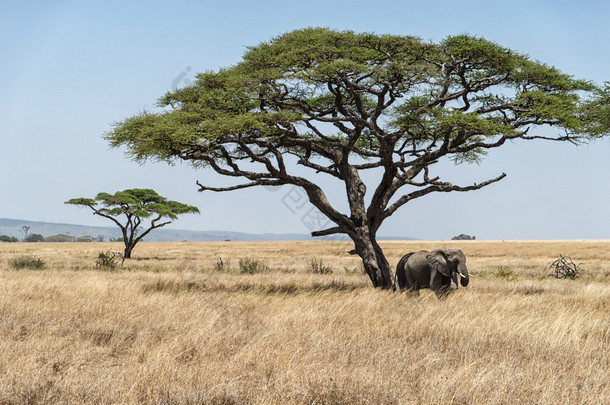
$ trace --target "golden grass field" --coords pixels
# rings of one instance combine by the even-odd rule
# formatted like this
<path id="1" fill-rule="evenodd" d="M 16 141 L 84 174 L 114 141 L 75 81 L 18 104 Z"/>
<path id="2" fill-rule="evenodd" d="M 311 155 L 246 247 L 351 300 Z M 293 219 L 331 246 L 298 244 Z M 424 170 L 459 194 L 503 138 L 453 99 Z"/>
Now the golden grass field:
<path id="1" fill-rule="evenodd" d="M 246 242 L 140 243 L 123 269 L 109 271 L 94 267 L 99 252 L 121 249 L 120 243 L 0 243 L 0 404 L 64 403 L 69 404 L 566 404 L 610 404 L 610 241 L 553 241 L 381 242 L 392 266 L 407 252 L 443 246 L 462 248 L 468 259 L 471 284 L 439 302 L 431 291 L 424 290 L 419 297 L 373 289 L 367 277 L 362 275 L 358 258 L 348 254 L 351 242 L 320 242 Z M 549 278 L 549 264 L 561 254 L 571 256 L 576 263 L 582 263 L 582 276 L 575 280 Z M 263 261 L 271 268 L 266 274 L 239 274 L 239 261 L 246 258 Z M 11 260 L 33 256 L 46 262 L 45 270 L 14 269 Z M 332 274 L 312 274 L 308 269 L 313 258 L 333 268 Z"/>

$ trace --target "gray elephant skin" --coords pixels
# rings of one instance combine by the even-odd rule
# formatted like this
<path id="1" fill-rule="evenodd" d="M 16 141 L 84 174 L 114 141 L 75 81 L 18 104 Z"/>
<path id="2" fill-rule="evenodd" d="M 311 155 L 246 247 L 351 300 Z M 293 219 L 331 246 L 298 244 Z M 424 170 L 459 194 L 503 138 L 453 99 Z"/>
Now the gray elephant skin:
<path id="1" fill-rule="evenodd" d="M 458 274 L 460 277 L 460 284 L 465 288 L 469 282 L 469 276 L 466 264 L 466 258 L 463 252 L 458 249 L 438 249 L 430 251 L 424 250 L 408 254 L 402 257 L 397 266 L 396 271 L 396 279 L 398 286 L 401 290 L 405 290 L 418 296 L 420 289 L 428 288 L 435 292 L 439 299 L 446 297 L 452 291 L 458 289 Z"/>

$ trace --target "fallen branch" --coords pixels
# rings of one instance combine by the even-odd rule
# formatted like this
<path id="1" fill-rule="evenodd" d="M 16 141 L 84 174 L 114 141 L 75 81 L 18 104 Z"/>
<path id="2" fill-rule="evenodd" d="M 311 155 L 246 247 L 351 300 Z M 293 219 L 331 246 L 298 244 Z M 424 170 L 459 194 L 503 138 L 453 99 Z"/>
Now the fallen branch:
<path id="1" fill-rule="evenodd" d="M 555 272 L 554 276 L 557 278 L 569 278 L 574 279 L 580 277 L 580 264 L 575 264 L 570 257 L 566 256 L 560 255 L 560 258 L 554 261 L 550 266 L 550 268 L 554 268 Z"/>

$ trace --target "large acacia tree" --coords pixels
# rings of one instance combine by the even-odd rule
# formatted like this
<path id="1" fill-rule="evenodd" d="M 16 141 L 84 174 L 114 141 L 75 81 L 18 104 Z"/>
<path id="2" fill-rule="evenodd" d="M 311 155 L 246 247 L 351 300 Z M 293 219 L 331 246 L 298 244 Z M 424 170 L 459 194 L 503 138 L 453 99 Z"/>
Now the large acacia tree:
<path id="1" fill-rule="evenodd" d="M 458 163 L 478 161 L 488 149 L 500 147 L 508 140 L 533 139 L 579 142 L 606 135 L 610 124 L 609 89 L 578 79 L 484 39 L 465 35 L 449 37 L 439 43 L 428 43 L 415 37 L 334 31 L 320 27 L 294 31 L 249 48 L 240 63 L 225 69 L 199 74 L 193 84 L 169 93 L 159 100 L 160 111 L 144 112 L 116 124 L 105 136 L 113 147 L 125 146 L 134 160 L 189 161 L 196 167 L 207 167 L 224 176 L 243 180 L 224 187 L 212 187 L 199 183 L 200 191 L 227 191 L 257 186 L 295 185 L 303 189 L 314 206 L 335 224 L 311 233 L 315 236 L 346 234 L 353 240 L 374 287 L 390 288 L 392 284 L 391 269 L 375 237 L 382 223 L 406 203 L 432 193 L 477 190 L 503 179 L 505 173 L 467 186 L 449 183 L 432 173 L 433 165 L 445 157 Z M 332 177 L 343 183 L 350 211 L 342 212 L 330 203 L 319 183 L 296 173 L 294 163 Z M 378 175 L 378 182 L 368 189 L 361 176 L 368 170 Z M 552 128 L 538 132 L 538 127 Z"/>

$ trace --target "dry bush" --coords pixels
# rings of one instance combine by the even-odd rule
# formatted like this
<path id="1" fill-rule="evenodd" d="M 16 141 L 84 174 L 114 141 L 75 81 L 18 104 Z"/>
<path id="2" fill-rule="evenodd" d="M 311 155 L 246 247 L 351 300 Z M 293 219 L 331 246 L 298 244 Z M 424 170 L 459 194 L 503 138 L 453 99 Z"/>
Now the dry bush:
<path id="1" fill-rule="evenodd" d="M 308 263 L 307 272 L 315 274 L 333 274 L 333 267 L 325 263 L 322 259 L 318 258 L 311 258 Z"/>
<path id="2" fill-rule="evenodd" d="M 602 404 L 610 397 L 610 279 L 608 242 L 467 242 L 387 242 L 382 245 L 393 264 L 406 252 L 441 245 L 460 246 L 467 254 L 472 283 L 440 303 L 431 291 L 423 291 L 419 298 L 372 289 L 365 275 L 308 274 L 308 258 L 317 257 L 336 268 L 358 266 L 343 242 L 239 243 L 140 243 L 123 272 L 95 271 L 96 252 L 114 247 L 110 244 L 40 244 L 40 250 L 31 250 L 30 244 L 0 244 L 0 404 L 41 403 L 208 404 L 364 404 L 479 403 Z M 548 277 L 548 265 L 561 252 L 587 264 L 585 276 L 572 282 Z M 218 256 L 237 262 L 245 257 L 266 262 L 272 272 L 251 275 L 213 270 Z M 42 258 L 48 265 L 44 271 L 10 270 L 10 259 L 30 254 Z M 282 272 L 288 263 L 295 273 Z"/>
<path id="3" fill-rule="evenodd" d="M 243 274 L 252 274 L 265 273 L 270 272 L 270 268 L 264 261 L 253 259 L 247 257 L 239 260 L 239 272 Z"/>

